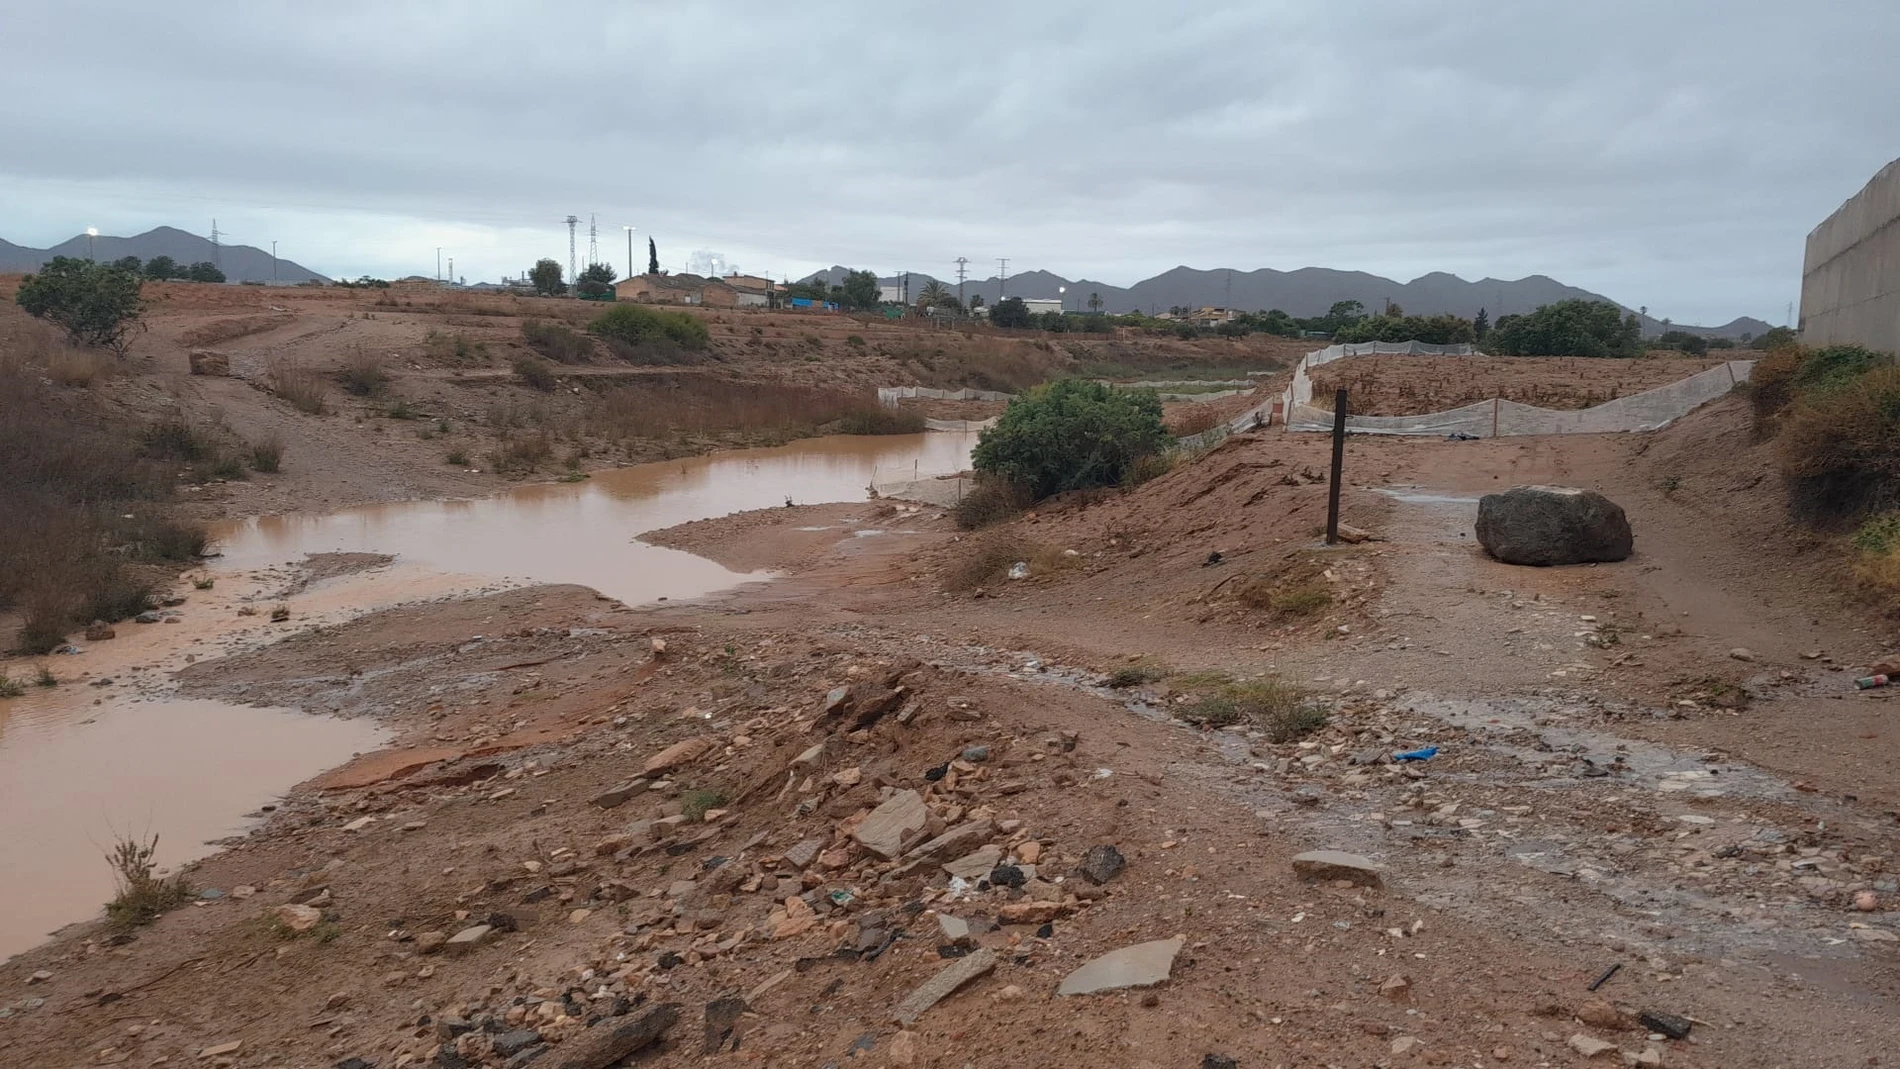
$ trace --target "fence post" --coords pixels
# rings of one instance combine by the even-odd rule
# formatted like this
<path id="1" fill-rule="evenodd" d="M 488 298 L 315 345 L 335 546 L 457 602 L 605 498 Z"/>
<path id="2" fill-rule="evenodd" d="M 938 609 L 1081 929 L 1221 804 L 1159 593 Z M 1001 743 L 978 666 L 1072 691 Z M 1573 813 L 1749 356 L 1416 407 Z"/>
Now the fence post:
<path id="1" fill-rule="evenodd" d="M 1492 438 L 1498 437 L 1499 425 L 1499 410 L 1501 403 L 1501 397 L 1494 397 L 1493 422 L 1493 427 Z"/>
<path id="2" fill-rule="evenodd" d="M 1335 400 L 1332 455 L 1325 543 L 1329 545 L 1337 544 L 1342 471 L 1348 407 L 1348 391 L 1343 388 L 1336 390 Z"/>

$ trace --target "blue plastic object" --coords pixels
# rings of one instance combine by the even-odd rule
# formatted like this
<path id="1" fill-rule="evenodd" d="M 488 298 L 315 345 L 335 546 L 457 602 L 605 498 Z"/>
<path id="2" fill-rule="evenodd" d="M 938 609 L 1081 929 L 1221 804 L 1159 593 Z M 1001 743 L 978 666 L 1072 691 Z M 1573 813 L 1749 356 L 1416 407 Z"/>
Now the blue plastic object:
<path id="1" fill-rule="evenodd" d="M 1434 746 L 1394 754 L 1394 762 L 1424 761 L 1433 758 L 1440 751 Z"/>

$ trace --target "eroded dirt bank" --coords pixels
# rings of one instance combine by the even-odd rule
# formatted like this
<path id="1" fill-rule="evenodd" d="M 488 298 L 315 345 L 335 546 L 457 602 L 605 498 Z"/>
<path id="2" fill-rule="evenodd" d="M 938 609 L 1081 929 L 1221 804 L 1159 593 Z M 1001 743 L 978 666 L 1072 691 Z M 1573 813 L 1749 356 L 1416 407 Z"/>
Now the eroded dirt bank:
<path id="1" fill-rule="evenodd" d="M 191 667 L 179 676 L 186 695 L 298 704 L 384 724 L 394 744 L 296 791 L 262 828 L 189 871 L 194 886 L 222 891 L 116 943 L 104 927 L 83 927 L 9 964 L 0 1053 L 27 1064 L 592 1065 L 612 1028 L 678 1018 L 630 1064 L 1291 1066 L 1573 1064 L 1832 1067 L 1883 1063 L 1893 1048 L 1896 775 L 1882 691 L 1853 692 L 1850 671 L 1883 653 L 1889 631 L 1840 599 L 1822 561 L 1791 553 L 1771 502 L 1747 493 L 1754 458 L 1730 401 L 1657 436 L 1469 443 L 1353 441 L 1347 513 L 1377 540 L 1324 551 L 1311 538 L 1324 504 L 1323 441 L 1248 434 L 1130 495 L 1045 510 L 993 533 L 959 535 L 939 512 L 882 502 L 755 512 L 651 535 L 653 541 L 790 576 L 697 603 L 633 611 L 574 587 L 536 587 L 390 610 Z M 1519 481 L 1601 487 L 1630 509 L 1639 553 L 1619 565 L 1536 571 L 1496 565 L 1468 544 L 1472 499 Z M 1201 674 L 1276 677 L 1312 689 L 1331 720 L 1307 738 L 1275 743 L 1261 724 L 1198 729 L 1180 721 Z M 1101 953 L 1180 938 L 1157 986 L 1059 995 L 1064 978 Z M 1038 563 L 1030 580 L 945 585 L 993 538 Z M 1296 871 L 1294 856 L 1317 847 L 1355 852 L 1379 867 L 1376 882 L 1346 869 Z M 1273 615 L 1237 592 L 1323 588 L 1310 615 Z M 948 969 L 972 973 L 966 986 L 912 1017 L 911 994 Z M 1651 1011 L 1685 1019 L 1688 1039 L 1652 1039 L 1634 1017 Z M 1394 764 L 1390 754 L 1433 745 L 1430 761 Z"/>

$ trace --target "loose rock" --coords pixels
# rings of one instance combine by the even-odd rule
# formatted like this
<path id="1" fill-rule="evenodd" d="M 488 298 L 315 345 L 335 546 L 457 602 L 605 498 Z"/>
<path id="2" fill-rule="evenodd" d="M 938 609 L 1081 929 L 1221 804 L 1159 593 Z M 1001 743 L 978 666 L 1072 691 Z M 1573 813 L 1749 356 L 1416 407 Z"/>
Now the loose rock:
<path id="1" fill-rule="evenodd" d="M 1084 856 L 1081 866 L 1081 874 L 1092 883 L 1099 885 L 1107 883 L 1122 872 L 1126 865 L 1125 858 L 1115 846 L 1106 844 L 1092 847 Z"/>
<path id="2" fill-rule="evenodd" d="M 1579 1032 L 1569 1037 L 1567 1045 L 1585 1059 L 1594 1059 L 1616 1054 L 1618 1050 L 1616 1045 Z"/>
<path id="3" fill-rule="evenodd" d="M 553 1063 L 550 1069 L 603 1069 L 656 1042 L 678 1019 L 680 1008 L 677 1004 L 664 1004 L 653 1007 L 636 1019 L 611 1018 L 562 1044 L 548 1061 Z"/>
<path id="4" fill-rule="evenodd" d="M 856 840 L 867 849 L 888 860 L 902 855 L 905 842 L 923 829 L 928 819 L 928 811 L 917 791 L 906 789 L 895 793 L 867 816 L 854 833 Z"/>
<path id="5" fill-rule="evenodd" d="M 1478 541 L 1492 557 L 1504 563 L 1538 566 L 1627 560 L 1633 549 L 1633 535 L 1623 509 L 1599 493 L 1571 487 L 1527 486 L 1481 497 L 1476 527 Z"/>
<path id="6" fill-rule="evenodd" d="M 1380 866 L 1365 857 L 1341 851 L 1320 850 L 1301 853 L 1292 860 L 1292 867 L 1296 874 L 1309 879 L 1332 880 L 1346 880 L 1360 886 L 1377 887 L 1382 885 Z"/>

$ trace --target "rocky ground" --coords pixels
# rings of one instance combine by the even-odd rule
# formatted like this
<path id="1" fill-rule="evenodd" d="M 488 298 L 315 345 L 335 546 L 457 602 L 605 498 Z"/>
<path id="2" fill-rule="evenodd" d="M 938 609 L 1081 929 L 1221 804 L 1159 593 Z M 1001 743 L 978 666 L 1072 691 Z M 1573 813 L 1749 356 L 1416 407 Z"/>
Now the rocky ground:
<path id="1" fill-rule="evenodd" d="M 1324 440 L 1246 434 L 1131 494 L 1061 502 L 992 532 L 960 534 L 939 510 L 886 502 L 771 510 L 659 532 L 651 540 L 789 576 L 694 604 L 631 610 L 576 587 L 538 587 L 394 608 L 195 664 L 178 675 L 179 692 L 378 718 L 393 744 L 296 790 L 251 833 L 187 872 L 197 900 L 142 929 L 78 925 L 0 974 L 0 1060 L 31 1065 L 458 1066 L 602 1069 L 611 1064 L 1301 1066 L 1495 1065 L 1859 1066 L 1892 1060 L 1899 787 L 1884 691 L 1855 692 L 1851 677 L 1889 649 L 1889 625 L 1839 596 L 1828 562 L 1783 526 L 1737 402 L 1724 402 L 1659 435 L 1476 443 L 1353 441 L 1345 513 L 1372 541 L 1322 549 Z M 1526 481 L 1596 486 L 1625 506 L 1638 535 L 1634 558 L 1592 567 L 1524 570 L 1486 560 L 1469 535 L 1477 493 Z M 1218 724 L 1198 714 L 1209 691 L 1272 681 L 1326 721 L 1302 735 L 1267 717 Z M 954 582 L 1001 542 L 1030 565 L 1030 578 Z M 284 594 L 294 614 L 338 579 L 314 576 Z"/>

